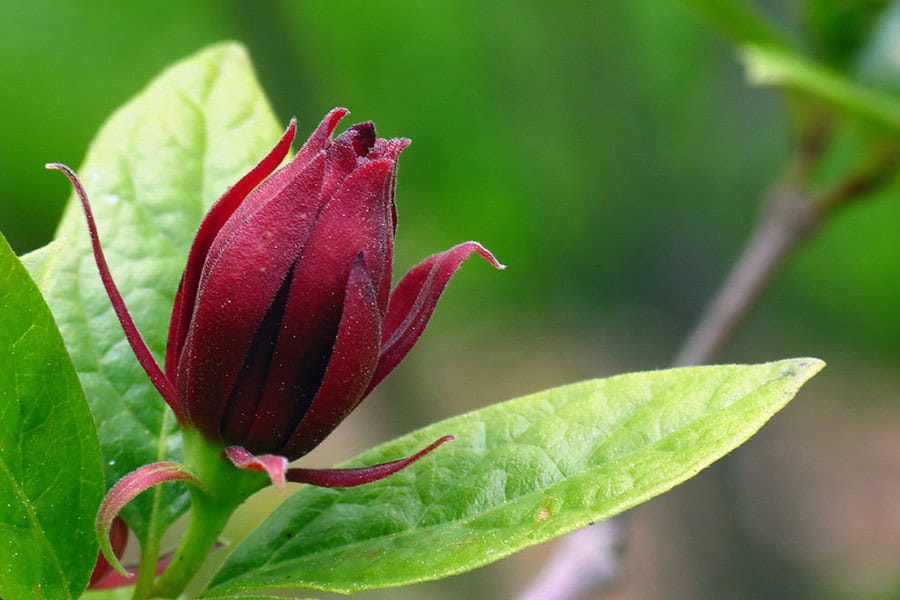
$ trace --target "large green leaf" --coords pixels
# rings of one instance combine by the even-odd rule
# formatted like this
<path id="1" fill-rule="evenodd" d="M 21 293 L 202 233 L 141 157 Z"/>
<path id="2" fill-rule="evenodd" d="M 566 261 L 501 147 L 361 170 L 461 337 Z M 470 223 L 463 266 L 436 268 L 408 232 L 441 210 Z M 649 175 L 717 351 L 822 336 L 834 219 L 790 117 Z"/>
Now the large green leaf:
<path id="1" fill-rule="evenodd" d="M 138 325 L 158 359 L 163 356 L 173 297 L 192 238 L 206 208 L 269 150 L 281 131 L 257 82 L 244 49 L 232 43 L 212 47 L 168 69 L 109 119 L 96 137 L 79 172 L 94 207 L 99 231 L 113 274 Z M 179 459 L 181 450 L 174 418 L 135 360 L 101 285 L 90 249 L 84 220 L 77 204 L 71 200 L 57 235 L 67 237 L 66 247 L 55 262 L 45 293 L 67 345 L 98 425 L 107 478 L 110 485 L 133 469 L 154 461 Z M 142 540 L 163 530 L 188 507 L 186 490 L 178 485 L 156 487 L 124 509 L 123 515 Z"/>
<path id="2" fill-rule="evenodd" d="M 76 598 L 86 586 L 97 555 L 93 521 L 104 491 L 103 474 L 96 429 L 76 375 L 56 325 L 35 284 L 4 239 L 0 235 L 0 508 L 0 597 L 9 600 L 41 598 Z"/>
<path id="3" fill-rule="evenodd" d="M 800 386 L 824 366 L 817 359 L 796 359 L 760 365 L 699 367 L 631 374 L 575 384 L 527 396 L 444 421 L 373 449 L 351 462 L 356 465 L 375 463 L 406 455 L 442 435 L 453 434 L 458 438 L 407 470 L 376 484 L 341 490 L 305 487 L 290 498 L 237 548 L 213 580 L 207 595 L 218 596 L 253 589 L 305 587 L 342 592 L 420 582 L 466 571 L 618 513 L 656 496 L 689 478 L 746 440 L 791 398 Z"/>

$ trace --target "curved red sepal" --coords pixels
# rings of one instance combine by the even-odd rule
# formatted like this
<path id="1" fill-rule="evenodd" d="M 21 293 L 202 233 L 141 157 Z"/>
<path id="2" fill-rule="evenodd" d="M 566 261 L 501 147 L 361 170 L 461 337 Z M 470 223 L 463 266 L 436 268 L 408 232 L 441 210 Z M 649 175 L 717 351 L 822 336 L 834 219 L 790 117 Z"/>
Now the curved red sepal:
<path id="1" fill-rule="evenodd" d="M 60 163 L 48 163 L 45 168 L 61 171 L 71 182 L 82 204 L 90 235 L 94 256 L 103 284 L 128 341 L 141 365 L 153 384 L 180 420 L 182 412 L 174 387 L 157 363 L 137 328 L 113 279 L 100 243 L 99 236 L 87 195 L 80 181 L 72 169 Z"/>
<path id="2" fill-rule="evenodd" d="M 224 449 L 225 456 L 239 469 L 258 471 L 267 473 L 275 486 L 282 487 L 285 483 L 285 478 L 288 462 L 286 457 L 269 454 L 255 456 L 244 448 L 240 446 L 230 446 Z"/>
<path id="3" fill-rule="evenodd" d="M 143 491 L 160 484 L 171 481 L 185 481 L 203 488 L 200 480 L 179 463 L 169 462 L 161 462 L 143 466 L 120 479 L 109 491 L 100 506 L 97 516 L 95 526 L 100 548 L 110 565 L 123 576 L 130 577 L 128 571 L 122 566 L 111 545 L 110 532 L 113 522 L 122 508 Z"/>
<path id="4" fill-rule="evenodd" d="M 353 487 L 377 481 L 394 474 L 422 458 L 444 443 L 455 440 L 455 436 L 449 435 L 437 440 L 424 449 L 409 457 L 367 467 L 343 469 L 311 469 L 295 468 L 287 471 L 287 480 L 293 482 L 314 485 L 319 487 L 334 488 Z"/>
<path id="5" fill-rule="evenodd" d="M 434 311 L 437 303 L 452 276 L 472 253 L 476 252 L 497 269 L 506 269 L 490 252 L 477 242 L 467 241 L 428 258 L 408 272 L 391 293 L 386 316 L 382 326 L 382 339 L 379 361 L 366 393 L 375 388 L 397 365 L 411 349 L 423 332 Z"/>

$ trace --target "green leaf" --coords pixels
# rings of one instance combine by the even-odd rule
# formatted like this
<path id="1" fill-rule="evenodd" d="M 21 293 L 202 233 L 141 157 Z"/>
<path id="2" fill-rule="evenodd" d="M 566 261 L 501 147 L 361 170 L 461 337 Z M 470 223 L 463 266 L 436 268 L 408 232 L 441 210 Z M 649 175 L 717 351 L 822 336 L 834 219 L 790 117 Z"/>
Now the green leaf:
<path id="1" fill-rule="evenodd" d="M 794 52 L 762 45 L 747 45 L 742 48 L 741 57 L 746 66 L 749 80 L 756 85 L 778 86 L 816 98 L 830 104 L 845 114 L 856 116 L 896 131 L 900 130 L 900 102 L 890 96 L 855 83 L 839 73 L 808 60 Z"/>
<path id="2" fill-rule="evenodd" d="M 415 583 L 467 571 L 619 513 L 664 492 L 692 476 L 745 441 L 792 398 L 802 384 L 825 366 L 820 360 L 804 358 L 752 366 L 712 366 L 630 374 L 569 385 L 499 404 L 436 424 L 366 452 L 350 464 L 371 464 L 407 455 L 442 435 L 453 434 L 458 438 L 410 468 L 379 483 L 341 490 L 304 487 L 290 498 L 234 551 L 214 578 L 206 594 L 216 597 L 245 590 L 303 587 L 342 592 Z"/>
<path id="3" fill-rule="evenodd" d="M 238 44 L 216 45 L 168 69 L 109 119 L 93 141 L 79 174 L 92 201 L 101 239 L 113 274 L 142 333 L 159 360 L 163 356 L 173 298 L 191 242 L 202 216 L 214 200 L 261 158 L 278 138 L 281 130 L 257 82 L 245 51 Z M 73 195 L 59 229 L 59 236 L 67 238 L 67 246 L 56 262 L 46 293 L 98 424 L 107 480 L 110 485 L 135 468 L 159 460 L 179 460 L 182 445 L 173 416 L 135 360 L 100 282 L 89 245 L 84 219 Z M 135 499 L 122 515 L 142 541 L 154 539 L 188 507 L 185 487 L 175 484 L 159 487 Z"/>
<path id="4" fill-rule="evenodd" d="M 52 241 L 46 245 L 20 257 L 22 263 L 28 271 L 42 293 L 46 291 L 50 286 L 57 261 L 61 255 L 66 245 L 66 238 L 59 238 Z"/>
<path id="5" fill-rule="evenodd" d="M 103 473 L 96 430 L 79 382 L 53 319 L 34 283 L 5 240 L 0 236 L 0 411 L 0 512 L 0 597 L 9 600 L 41 598 L 76 598 L 85 588 L 98 554 L 92 523 L 104 491 Z"/>

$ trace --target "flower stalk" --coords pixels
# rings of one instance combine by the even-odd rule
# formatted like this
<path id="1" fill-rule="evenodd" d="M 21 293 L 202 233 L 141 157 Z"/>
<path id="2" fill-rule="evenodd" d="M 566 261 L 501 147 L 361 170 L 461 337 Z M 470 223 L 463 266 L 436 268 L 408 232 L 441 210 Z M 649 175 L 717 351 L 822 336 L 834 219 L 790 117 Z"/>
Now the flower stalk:
<path id="1" fill-rule="evenodd" d="M 155 583 L 152 595 L 156 597 L 175 598 L 182 594 L 213 549 L 232 514 L 248 497 L 269 484 L 268 479 L 264 473 L 238 469 L 225 459 L 222 447 L 208 443 L 195 429 L 187 428 L 183 431 L 184 439 L 185 465 L 202 482 L 203 487 L 192 486 L 190 490 L 191 498 L 191 512 L 188 527 L 168 567 Z"/>

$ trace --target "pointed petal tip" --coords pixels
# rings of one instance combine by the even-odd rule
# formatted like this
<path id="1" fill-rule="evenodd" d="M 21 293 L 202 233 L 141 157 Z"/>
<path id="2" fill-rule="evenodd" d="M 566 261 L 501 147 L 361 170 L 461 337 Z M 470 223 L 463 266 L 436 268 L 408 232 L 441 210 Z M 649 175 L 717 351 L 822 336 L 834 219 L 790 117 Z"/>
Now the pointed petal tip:
<path id="1" fill-rule="evenodd" d="M 374 482 L 388 477 L 402 470 L 421 459 L 445 443 L 455 440 L 454 436 L 448 435 L 440 438 L 421 450 L 408 457 L 367 467 L 339 469 L 306 469 L 300 468 L 290 469 L 287 473 L 287 479 L 293 482 L 329 488 L 341 488 L 354 487 Z"/>
<path id="2" fill-rule="evenodd" d="M 507 265 L 500 263 L 492 253 L 479 243 L 474 241 L 470 241 L 466 243 L 474 245 L 474 249 L 494 267 L 499 270 L 506 270 Z"/>
<path id="3" fill-rule="evenodd" d="M 337 107 L 328 112 L 323 120 L 323 123 L 327 123 L 328 134 L 330 135 L 341 119 L 350 114 L 349 108 Z"/>
<path id="4" fill-rule="evenodd" d="M 80 186 L 80 182 L 76 184 L 75 182 L 79 180 L 74 170 L 65 164 L 56 162 L 51 162 L 44 165 L 46 170 L 54 170 L 62 172 L 76 187 L 76 189 Z"/>

